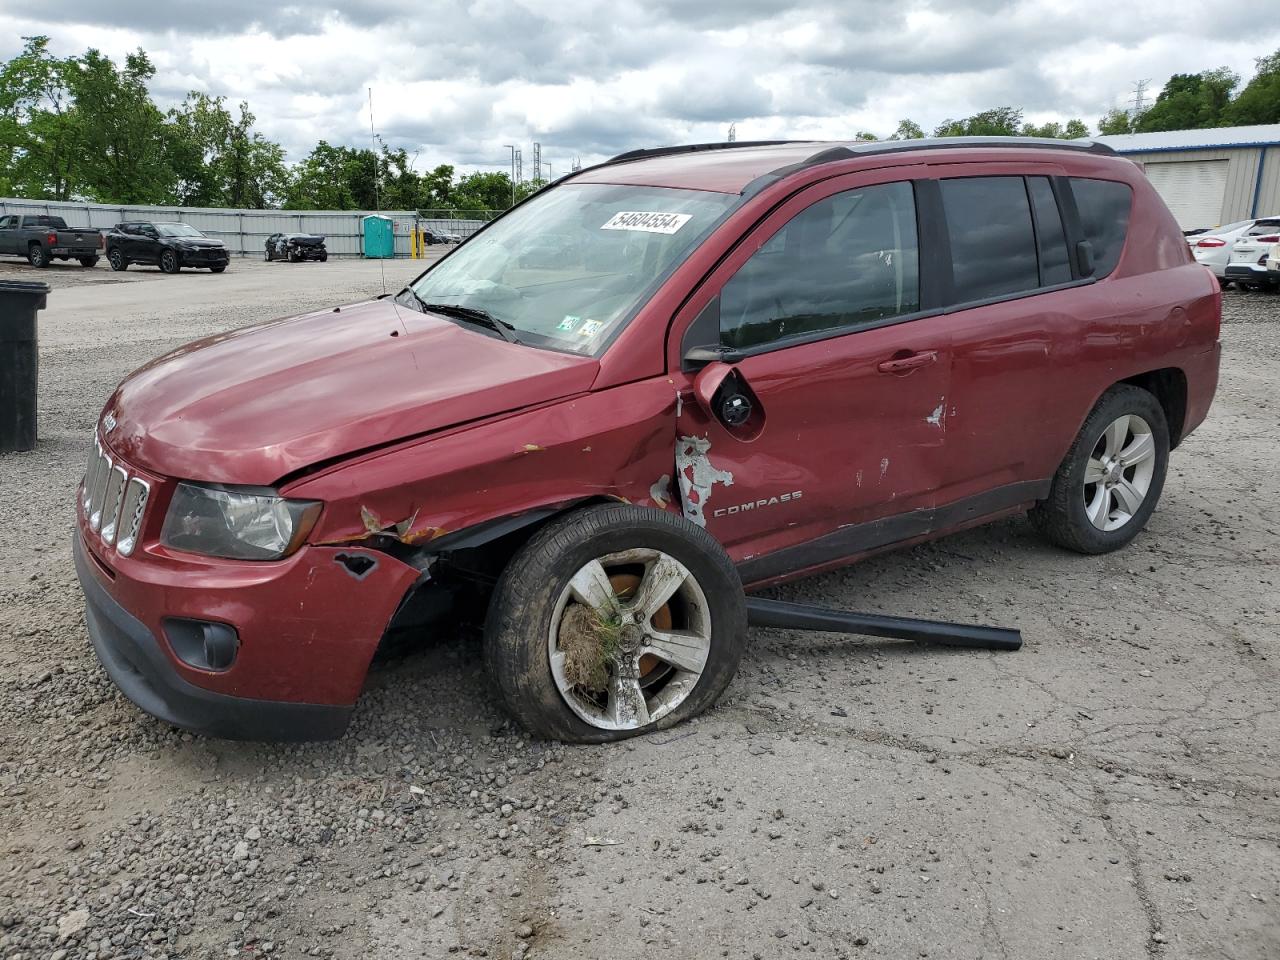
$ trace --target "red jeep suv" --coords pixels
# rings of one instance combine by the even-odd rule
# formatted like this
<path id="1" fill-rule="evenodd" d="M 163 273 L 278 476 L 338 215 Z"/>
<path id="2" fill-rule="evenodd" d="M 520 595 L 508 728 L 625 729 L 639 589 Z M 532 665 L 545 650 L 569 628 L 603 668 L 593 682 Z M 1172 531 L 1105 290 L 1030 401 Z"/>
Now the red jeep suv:
<path id="1" fill-rule="evenodd" d="M 80 497 L 75 553 L 93 646 L 116 684 L 144 710 L 182 727 L 235 738 L 324 738 L 342 734 L 378 645 L 390 636 L 426 637 L 470 616 L 483 625 L 486 662 L 504 704 L 535 734 L 575 741 L 606 741 L 673 724 L 709 706 L 733 677 L 747 630 L 743 592 L 1027 510 L 1052 542 L 1089 555 L 1120 548 L 1142 530 L 1162 491 L 1170 450 L 1204 420 L 1217 384 L 1221 298 L 1214 275 L 1194 261 L 1175 221 L 1137 166 L 1088 141 L 951 139 L 876 143 L 735 143 L 638 151 L 568 176 L 527 199 L 431 266 L 399 294 L 262 324 L 185 346 L 130 375 L 105 404 Z"/>

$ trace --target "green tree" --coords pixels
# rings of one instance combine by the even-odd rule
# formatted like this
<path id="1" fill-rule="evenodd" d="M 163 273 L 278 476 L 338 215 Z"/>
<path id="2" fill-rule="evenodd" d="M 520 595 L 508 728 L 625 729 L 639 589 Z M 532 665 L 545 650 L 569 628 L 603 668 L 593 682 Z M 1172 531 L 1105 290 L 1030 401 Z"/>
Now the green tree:
<path id="1" fill-rule="evenodd" d="M 146 85 L 156 71 L 143 49 L 127 55 L 122 69 L 98 51 L 90 48 L 82 57 L 76 59 L 69 83 L 75 99 L 77 141 L 86 158 L 80 178 L 86 197 L 106 203 L 152 203 L 172 195 L 176 178 L 169 160 L 169 138 L 164 116 L 152 101 Z"/>
<path id="2" fill-rule="evenodd" d="M 888 139 L 893 140 L 919 139 L 924 138 L 925 134 L 923 129 L 915 122 L 909 119 L 904 119 L 900 121 L 896 130 Z"/>
<path id="3" fill-rule="evenodd" d="M 1089 130 L 1082 120 L 1076 119 L 1070 119 L 1065 125 L 1057 122 L 1050 122 L 1040 126 L 1032 124 L 1025 124 L 1021 131 L 1021 135 L 1031 137 L 1040 137 L 1058 139 L 1078 139 L 1090 136 Z"/>
<path id="4" fill-rule="evenodd" d="M 1135 132 L 1133 119 L 1128 111 L 1118 108 L 1114 108 L 1099 120 L 1099 134 L 1104 135 L 1121 135 Z"/>
<path id="5" fill-rule="evenodd" d="M 866 131 L 857 131 L 854 136 L 854 140 L 872 142 L 880 139 L 876 134 Z"/>
<path id="6" fill-rule="evenodd" d="M 981 112 L 961 120 L 946 120 L 935 129 L 934 137 L 981 136 L 1016 136 L 1021 133 L 1022 123 L 1022 109 L 1013 107 L 1000 107 Z"/>
<path id="7" fill-rule="evenodd" d="M 441 164 L 428 173 L 421 176 L 417 204 L 418 209 L 431 210 L 445 209 L 449 207 L 453 193 L 455 170 L 452 165 Z"/>
<path id="8" fill-rule="evenodd" d="M 461 210 L 505 209 L 511 205 L 512 193 L 512 182 L 508 174 L 501 172 L 477 172 L 461 177 L 453 190 L 450 207 Z"/>
<path id="9" fill-rule="evenodd" d="M 44 36 L 25 37 L 23 52 L 0 66 L 0 186 L 4 193 L 39 199 L 67 200 L 77 193 L 82 153 L 74 97 L 70 82 L 75 68 L 75 60 L 55 58 L 48 50 L 48 38 Z"/>
<path id="10" fill-rule="evenodd" d="M 1256 59 L 1256 74 L 1241 92 L 1223 111 L 1223 120 L 1226 124 L 1237 125 L 1269 124 L 1280 122 L 1280 50 L 1272 55 Z"/>
<path id="11" fill-rule="evenodd" d="M 1209 128 L 1223 125 L 1225 112 L 1231 101 L 1232 93 L 1239 83 L 1239 76 L 1227 68 L 1223 67 L 1196 74 L 1175 74 L 1167 82 L 1152 107 L 1143 113 L 1135 123 L 1135 132 L 1151 132 L 1173 130 Z"/>

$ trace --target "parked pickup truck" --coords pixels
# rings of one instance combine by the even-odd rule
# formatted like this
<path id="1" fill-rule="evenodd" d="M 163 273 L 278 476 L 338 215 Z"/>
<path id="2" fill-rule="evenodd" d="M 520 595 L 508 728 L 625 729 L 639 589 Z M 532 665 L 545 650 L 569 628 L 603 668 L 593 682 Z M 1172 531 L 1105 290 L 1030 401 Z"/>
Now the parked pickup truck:
<path id="1" fill-rule="evenodd" d="M 64 261 L 76 258 L 85 268 L 97 265 L 104 240 L 99 230 L 87 228 L 69 228 L 61 217 L 44 215 L 9 215 L 0 218 L 0 254 L 23 256 L 36 268 L 45 268 L 55 258 Z"/>

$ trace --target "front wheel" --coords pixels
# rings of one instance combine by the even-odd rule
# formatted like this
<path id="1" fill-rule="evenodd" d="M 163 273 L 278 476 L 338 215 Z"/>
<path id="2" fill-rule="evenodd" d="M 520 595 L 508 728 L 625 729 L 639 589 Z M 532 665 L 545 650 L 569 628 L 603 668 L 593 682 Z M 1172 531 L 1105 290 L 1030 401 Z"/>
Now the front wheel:
<path id="1" fill-rule="evenodd" d="M 535 735 L 571 742 L 605 742 L 667 727 L 702 712 L 719 697 L 736 672 L 746 636 L 745 597 L 735 567 L 723 549 L 706 531 L 681 517 L 661 511 L 620 504 L 582 509 L 551 521 L 514 556 L 500 578 L 491 599 L 485 626 L 485 656 L 489 674 L 509 711 Z"/>
<path id="2" fill-rule="evenodd" d="M 224 272 L 226 270 L 226 266 L 225 265 L 221 266 L 216 266 L 210 268 L 211 273 L 219 274 Z"/>
<path id="3" fill-rule="evenodd" d="M 1085 554 L 1102 554 L 1127 545 L 1146 524 L 1157 503 L 1164 484 L 1171 442 L 1164 410 L 1154 395 L 1136 386 L 1120 384 L 1107 391 L 1094 408 L 1053 479 L 1049 498 L 1032 510 L 1032 518 L 1049 539 L 1060 546 Z"/>
<path id="4" fill-rule="evenodd" d="M 113 271 L 125 271 L 129 265 L 129 261 L 125 258 L 119 249 L 111 249 L 108 254 L 108 261 L 110 266 Z"/>
<path id="5" fill-rule="evenodd" d="M 175 274 L 181 270 L 181 265 L 177 254 L 171 250 L 165 250 L 162 255 L 160 261 L 160 268 L 164 273 Z"/>

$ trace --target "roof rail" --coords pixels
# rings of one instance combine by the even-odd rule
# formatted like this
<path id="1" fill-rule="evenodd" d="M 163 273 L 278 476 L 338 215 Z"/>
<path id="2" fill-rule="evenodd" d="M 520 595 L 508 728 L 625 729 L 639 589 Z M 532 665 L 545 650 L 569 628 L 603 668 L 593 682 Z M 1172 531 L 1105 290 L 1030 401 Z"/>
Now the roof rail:
<path id="1" fill-rule="evenodd" d="M 1106 144 L 1088 139 L 1071 140 L 1033 137 L 993 136 L 989 137 L 946 137 L 913 139 L 893 141 L 871 141 L 831 145 L 802 161 L 772 171 L 773 176 L 780 176 L 816 165 L 863 156 L 911 151 L 964 148 L 987 148 L 1000 147 L 1069 150 L 1104 155 L 1115 155 L 1115 151 Z"/>
<path id="2" fill-rule="evenodd" d="M 745 148 L 811 142 L 794 140 L 764 140 L 760 141 L 733 141 L 679 145 L 632 150 L 615 156 L 596 166 L 603 166 L 671 155 L 724 149 Z"/>

